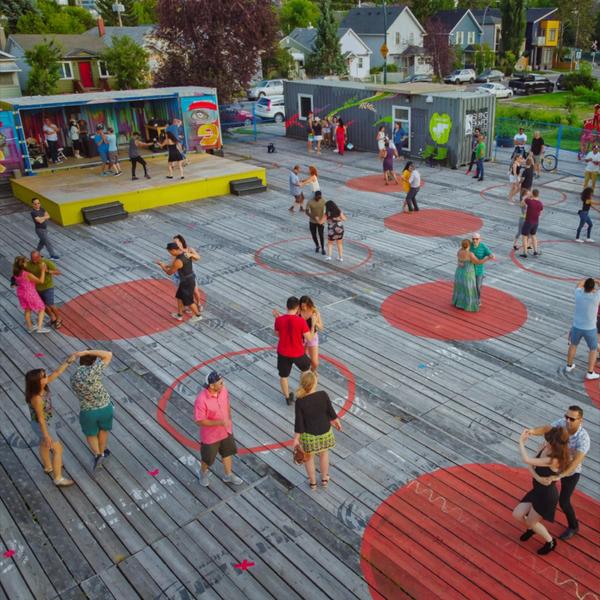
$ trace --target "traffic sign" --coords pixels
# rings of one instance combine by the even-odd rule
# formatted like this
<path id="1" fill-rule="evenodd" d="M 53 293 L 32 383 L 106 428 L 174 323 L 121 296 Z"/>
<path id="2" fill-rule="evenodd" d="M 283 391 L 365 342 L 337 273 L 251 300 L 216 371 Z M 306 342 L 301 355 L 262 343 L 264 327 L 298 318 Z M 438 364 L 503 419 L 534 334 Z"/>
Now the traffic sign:
<path id="1" fill-rule="evenodd" d="M 384 42 L 381 47 L 380 50 L 380 52 L 383 58 L 386 59 L 389 53 L 389 50 L 387 44 Z"/>

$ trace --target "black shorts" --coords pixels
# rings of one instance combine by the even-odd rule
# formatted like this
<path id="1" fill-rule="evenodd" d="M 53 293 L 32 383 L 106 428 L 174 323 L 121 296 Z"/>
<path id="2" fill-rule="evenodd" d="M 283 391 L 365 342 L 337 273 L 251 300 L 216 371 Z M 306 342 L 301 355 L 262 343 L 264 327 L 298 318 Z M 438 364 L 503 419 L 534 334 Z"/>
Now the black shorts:
<path id="1" fill-rule="evenodd" d="M 175 297 L 181 301 L 185 307 L 190 306 L 194 303 L 194 293 L 196 285 L 194 277 L 190 277 L 180 281 Z"/>
<path id="2" fill-rule="evenodd" d="M 278 353 L 277 358 L 277 366 L 280 378 L 286 378 L 290 375 L 293 364 L 301 371 L 304 372 L 309 370 L 311 366 L 310 358 L 305 354 L 298 357 L 287 357 Z"/>
<path id="3" fill-rule="evenodd" d="M 521 234 L 525 236 L 534 235 L 537 233 L 538 225 L 537 223 L 535 224 L 525 221 L 522 227 Z"/>
<path id="4" fill-rule="evenodd" d="M 219 441 L 212 444 L 201 444 L 201 448 L 200 452 L 202 461 L 210 467 L 214 462 L 218 453 L 223 458 L 235 455 L 237 454 L 237 449 L 233 435 L 229 433 L 229 436 Z"/>

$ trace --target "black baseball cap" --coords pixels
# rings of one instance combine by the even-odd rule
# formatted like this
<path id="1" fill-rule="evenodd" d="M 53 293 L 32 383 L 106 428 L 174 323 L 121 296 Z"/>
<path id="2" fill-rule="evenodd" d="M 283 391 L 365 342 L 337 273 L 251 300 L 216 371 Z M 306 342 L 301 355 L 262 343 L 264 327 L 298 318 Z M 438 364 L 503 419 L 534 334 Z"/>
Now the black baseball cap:
<path id="1" fill-rule="evenodd" d="M 179 248 L 178 244 L 173 242 L 169 242 L 166 247 L 167 250 L 175 250 L 179 249 Z"/>
<path id="2" fill-rule="evenodd" d="M 206 388 L 210 385 L 214 384 L 222 380 L 223 378 L 219 373 L 215 371 L 211 371 L 206 377 L 205 380 Z"/>

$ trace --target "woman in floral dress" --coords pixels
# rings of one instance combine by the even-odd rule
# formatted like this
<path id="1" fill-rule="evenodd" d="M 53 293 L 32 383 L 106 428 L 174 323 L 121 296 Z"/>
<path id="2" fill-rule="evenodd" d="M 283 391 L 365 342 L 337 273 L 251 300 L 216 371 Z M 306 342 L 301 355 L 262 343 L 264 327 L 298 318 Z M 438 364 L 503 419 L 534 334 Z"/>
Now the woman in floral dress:
<path id="1" fill-rule="evenodd" d="M 27 258 L 23 256 L 17 256 L 13 265 L 13 274 L 14 282 L 17 288 L 16 293 L 21 307 L 24 311 L 24 316 L 28 331 L 31 333 L 35 332 L 39 334 L 49 333 L 50 329 L 44 327 L 45 305 L 36 290 L 35 285 L 44 283 L 46 272 L 46 266 L 43 262 L 40 276 L 38 277 L 26 271 L 25 268 L 27 262 Z M 31 314 L 32 311 L 37 312 L 37 329 L 32 325 Z"/>
<path id="2" fill-rule="evenodd" d="M 457 253 L 458 262 L 455 275 L 452 304 L 458 308 L 470 312 L 478 312 L 480 308 L 479 298 L 477 293 L 475 272 L 474 265 L 478 264 L 482 264 L 490 260 L 490 257 L 480 260 L 470 251 L 470 241 L 466 239 L 461 241 L 461 247 Z"/>

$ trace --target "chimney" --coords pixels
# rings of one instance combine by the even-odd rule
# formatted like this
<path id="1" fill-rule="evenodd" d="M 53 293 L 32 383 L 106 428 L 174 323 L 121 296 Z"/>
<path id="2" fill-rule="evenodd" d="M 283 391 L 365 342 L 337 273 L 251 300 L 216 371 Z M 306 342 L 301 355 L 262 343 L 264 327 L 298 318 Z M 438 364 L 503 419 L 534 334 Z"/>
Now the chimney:
<path id="1" fill-rule="evenodd" d="M 99 37 L 102 38 L 105 34 L 105 27 L 103 18 L 100 15 L 97 20 L 97 25 Z"/>

